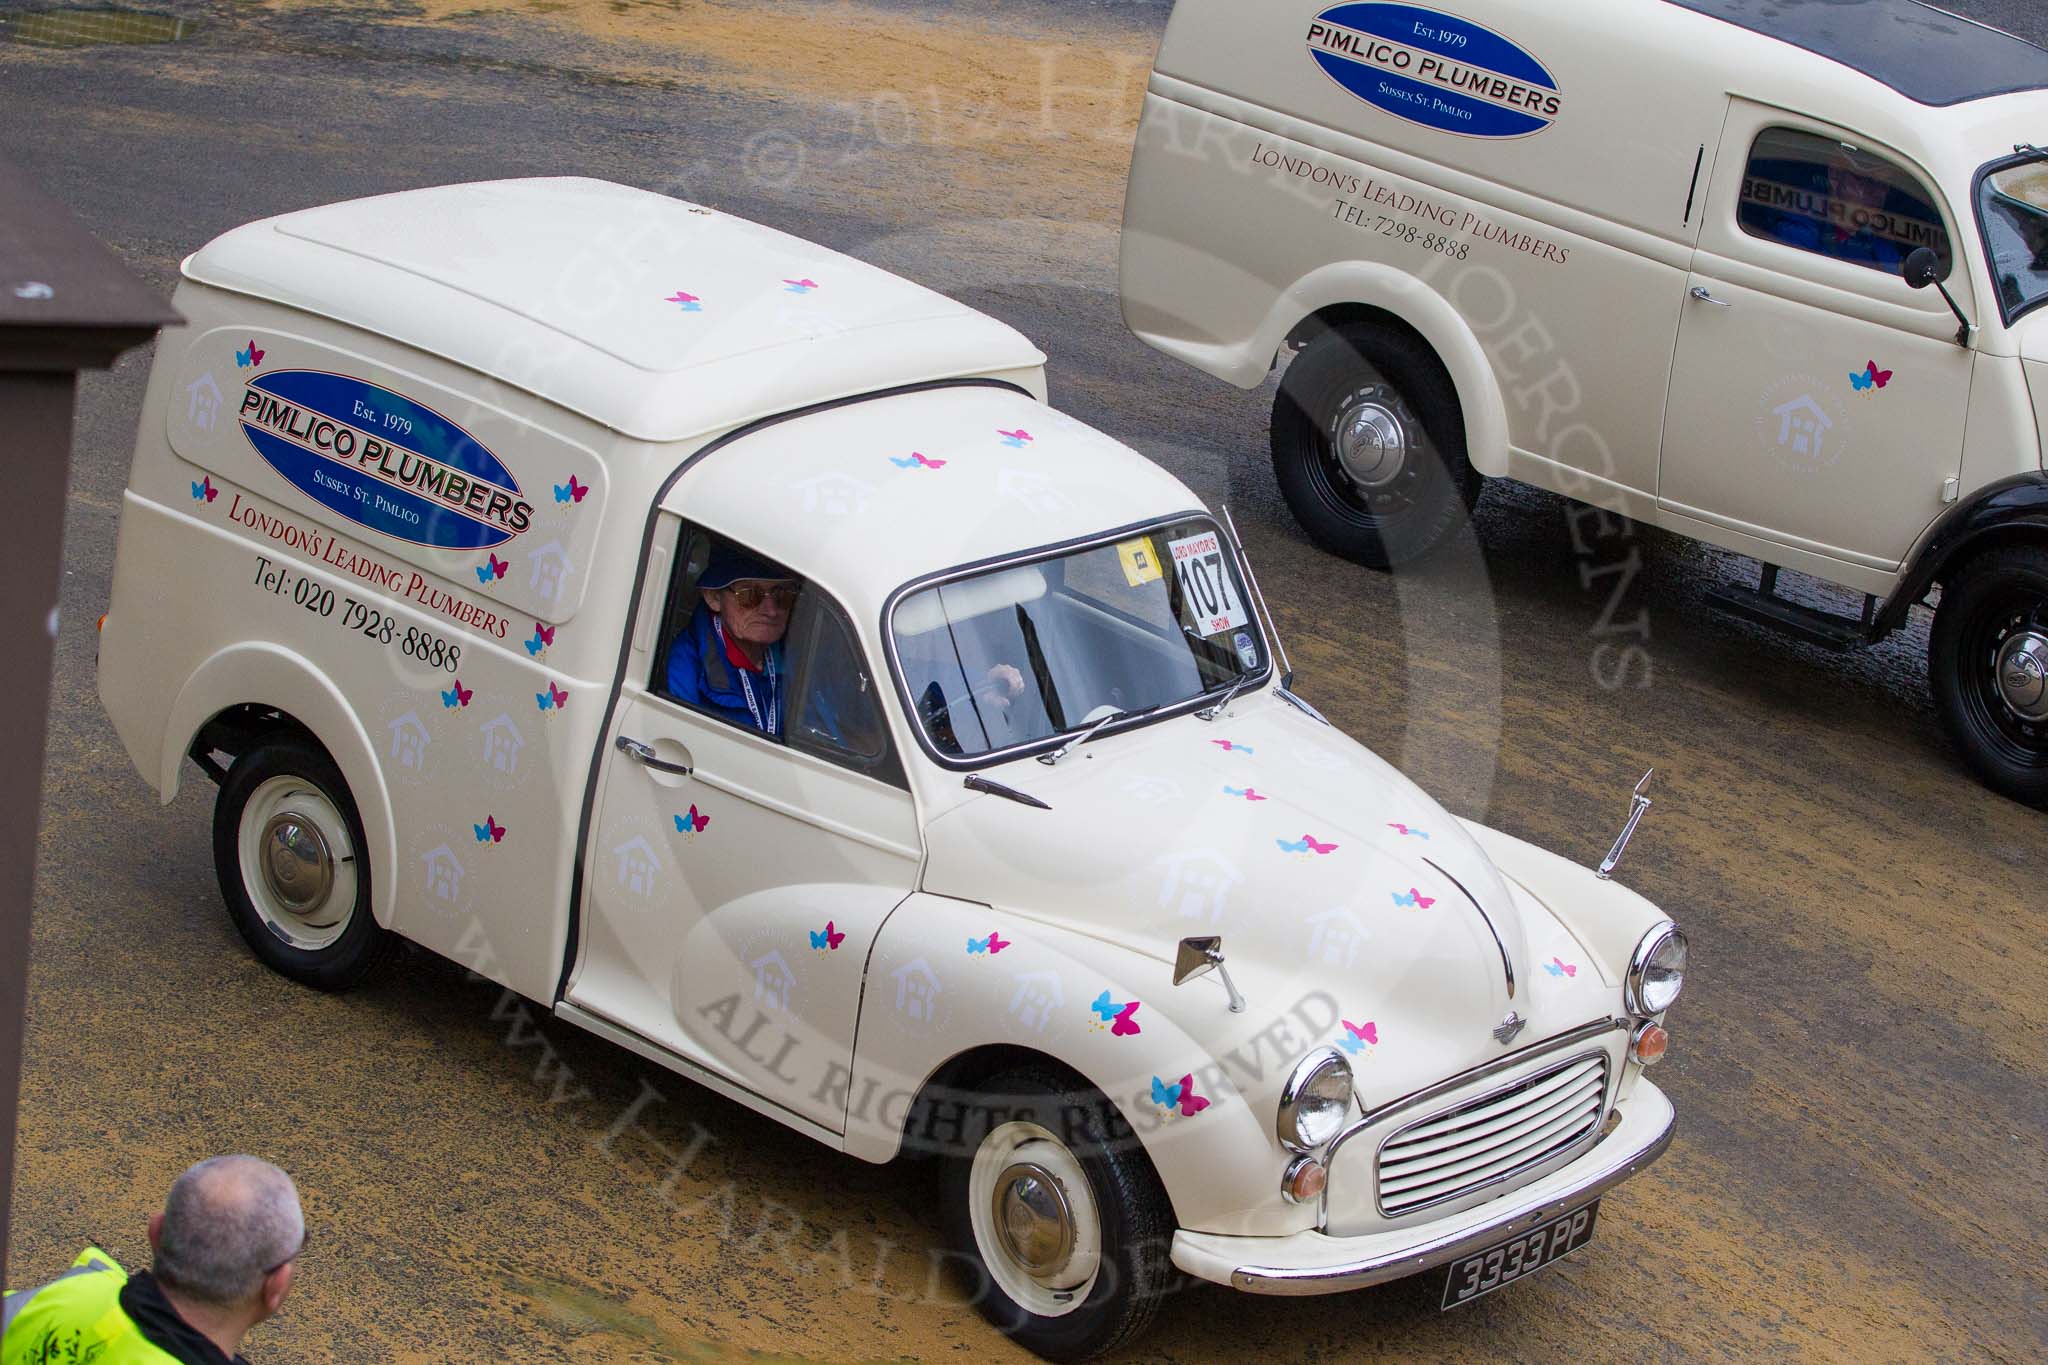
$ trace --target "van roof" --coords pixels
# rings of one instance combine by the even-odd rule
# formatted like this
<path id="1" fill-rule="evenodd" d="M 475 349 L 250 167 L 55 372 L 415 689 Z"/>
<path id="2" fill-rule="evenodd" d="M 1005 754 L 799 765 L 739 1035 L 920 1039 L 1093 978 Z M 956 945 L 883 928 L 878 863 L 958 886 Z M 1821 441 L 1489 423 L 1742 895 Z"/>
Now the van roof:
<path id="1" fill-rule="evenodd" d="M 1110 436 L 1012 389 L 975 384 L 926 389 L 833 406 L 750 432 L 692 463 L 667 497 L 666 507 L 821 584 L 861 619 L 877 620 L 885 599 L 903 584 L 952 567 L 1008 556 L 1202 508 L 1201 500 L 1174 475 Z"/>
<path id="2" fill-rule="evenodd" d="M 1852 4 L 1788 4 L 1781 0 L 1669 0 L 1675 4 L 1820 55 L 1866 75 L 1923 105 L 1942 106 L 2026 90 L 2048 88 L 2048 50 L 2004 31 L 1917 0 L 1859 0 Z"/>
<path id="3" fill-rule="evenodd" d="M 365 329 L 502 380 L 639 440 L 674 441 L 845 396 L 942 378 L 1040 368 L 1045 356 L 1009 326 L 897 276 L 804 240 L 694 204 L 594 179 L 563 178 L 498 181 L 416 190 L 309 209 L 249 224 L 218 237 L 183 263 L 187 278 Z"/>

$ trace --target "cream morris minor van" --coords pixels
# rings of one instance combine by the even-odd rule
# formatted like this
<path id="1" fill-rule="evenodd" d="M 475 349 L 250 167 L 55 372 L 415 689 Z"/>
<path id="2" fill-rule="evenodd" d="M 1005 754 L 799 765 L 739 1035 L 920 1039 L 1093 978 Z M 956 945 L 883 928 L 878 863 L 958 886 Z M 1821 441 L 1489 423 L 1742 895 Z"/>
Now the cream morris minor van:
<path id="1" fill-rule="evenodd" d="M 1158 1308 L 1173 1268 L 1248 1292 L 1325 1293 L 1433 1270 L 1454 1307 L 1567 1255 L 1593 1233 L 1600 1195 L 1665 1149 L 1674 1112 L 1644 1072 L 1666 1046 L 1661 1019 L 1682 985 L 1686 943 L 1665 915 L 1608 879 L 1449 813 L 1287 690 L 1263 609 L 1231 533 L 1158 466 L 1044 405 L 1043 355 L 1008 327 L 876 269 L 703 208 L 586 180 L 433 189 L 302 212 L 231 231 L 186 261 L 175 303 L 191 324 L 161 340 L 123 509 L 100 692 L 133 761 L 168 800 L 191 760 L 219 784 L 212 847 L 229 914 L 260 959 L 293 978 L 336 990 L 356 980 L 394 934 L 456 959 L 577 1024 L 858 1158 L 939 1157 L 944 1225 L 989 1317 L 1043 1354 L 1072 1359 L 1124 1341 Z M 731 639 L 764 647 L 747 676 L 732 678 Z M 725 654 L 700 651 L 714 609 Z"/>
<path id="2" fill-rule="evenodd" d="M 1729 608 L 1839 649 L 1881 640 L 1939 586 L 1930 665 L 1946 729 L 1983 780 L 2022 801 L 2048 801 L 2048 487 L 2042 441 L 2048 382 L 2048 151 L 2048 52 L 1911 0 L 1801 5 L 1729 0 L 1467 0 L 1444 9 L 1406 4 L 1179 0 L 1145 102 L 1128 196 L 1121 281 L 1126 321 L 1148 343 L 1247 389 L 1292 353 L 1273 412 L 1272 460 L 1288 504 L 1319 545 L 1379 568 L 1425 553 L 1460 521 L 1488 478 L 1513 477 L 1762 560 L 1761 585 L 1722 595 Z M 1864 594 L 1860 611 L 1818 612 L 1776 594 L 1781 566 Z"/>

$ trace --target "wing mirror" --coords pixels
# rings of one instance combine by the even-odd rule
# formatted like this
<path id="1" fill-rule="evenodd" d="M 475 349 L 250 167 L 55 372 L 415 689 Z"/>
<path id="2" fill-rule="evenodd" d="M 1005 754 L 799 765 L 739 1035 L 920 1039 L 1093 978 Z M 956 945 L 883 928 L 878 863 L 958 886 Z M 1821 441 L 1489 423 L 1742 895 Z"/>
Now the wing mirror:
<path id="1" fill-rule="evenodd" d="M 1924 246 L 1913 249 L 1905 258 L 1901 267 L 1902 278 L 1909 288 L 1919 290 L 1937 282 L 1940 272 L 1938 254 L 1930 248 Z"/>
<path id="2" fill-rule="evenodd" d="M 1247 1004 L 1236 988 L 1224 966 L 1220 935 L 1183 938 L 1178 949 L 1173 984 L 1178 987 L 1213 970 L 1218 972 L 1229 994 L 1231 1013 L 1244 1013 Z"/>
<path id="3" fill-rule="evenodd" d="M 1901 264 L 1900 275 L 1909 289 L 1920 290 L 1932 285 L 1937 288 L 1959 323 L 1959 330 L 1955 339 L 1958 345 L 1968 347 L 1974 328 L 1941 281 L 1941 268 L 1939 256 L 1932 248 L 1921 246 L 1908 253 Z"/>

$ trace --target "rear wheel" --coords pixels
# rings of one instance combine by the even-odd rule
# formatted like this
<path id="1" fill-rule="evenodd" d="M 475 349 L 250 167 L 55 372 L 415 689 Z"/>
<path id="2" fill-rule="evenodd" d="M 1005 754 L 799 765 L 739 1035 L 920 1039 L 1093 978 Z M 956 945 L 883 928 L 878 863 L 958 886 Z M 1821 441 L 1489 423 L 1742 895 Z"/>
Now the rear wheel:
<path id="1" fill-rule="evenodd" d="M 1930 673 L 1943 724 L 1970 766 L 1988 786 L 2024 803 L 2048 806 L 2048 548 L 2018 545 L 1991 551 L 1972 561 L 1944 587 L 1930 642 Z"/>
<path id="2" fill-rule="evenodd" d="M 360 820 L 344 779 L 327 754 L 301 741 L 278 741 L 256 748 L 235 761 L 220 789 L 213 818 L 216 872 L 231 919 L 258 958 L 282 974 L 321 990 L 339 991 L 356 984 L 383 956 L 391 942 L 371 912 L 371 879 Z"/>
<path id="3" fill-rule="evenodd" d="M 948 1154 L 942 1168 L 942 1204 L 948 1238 L 955 1253 L 978 1270 L 977 1305 L 989 1320 L 1021 1345 L 1051 1360 L 1078 1362 L 1133 1340 L 1150 1324 L 1174 1279 L 1168 1256 L 1174 1225 L 1165 1194 L 1139 1140 L 1105 1097 L 1048 1068 L 1010 1072 L 984 1085 L 961 1150 Z"/>
<path id="4" fill-rule="evenodd" d="M 1288 505 L 1313 540 L 1324 549 L 1374 568 L 1388 569 L 1425 556 L 1465 520 L 1484 483 L 1467 459 L 1462 413 L 1451 380 L 1436 359 L 1405 333 L 1386 324 L 1348 323 L 1314 339 L 1286 370 L 1274 407 L 1271 435 L 1275 474 Z"/>

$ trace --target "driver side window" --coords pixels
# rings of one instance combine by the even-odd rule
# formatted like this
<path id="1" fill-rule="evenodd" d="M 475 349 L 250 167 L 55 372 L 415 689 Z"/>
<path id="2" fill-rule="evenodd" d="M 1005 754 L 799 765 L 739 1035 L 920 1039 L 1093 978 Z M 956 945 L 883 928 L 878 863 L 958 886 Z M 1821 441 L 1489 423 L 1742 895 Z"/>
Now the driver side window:
<path id="1" fill-rule="evenodd" d="M 1950 245 L 1940 210 L 1914 176 L 1886 159 L 1819 134 L 1783 127 L 1767 127 L 1756 136 L 1745 167 L 1737 213 L 1738 224 L 1748 235 L 1895 275 L 1911 250 L 1924 245 L 1936 251 L 1944 279 L 1952 265 Z"/>
<path id="2" fill-rule="evenodd" d="M 667 642 L 655 660 L 650 690 L 672 703 L 742 728 L 750 726 L 769 739 L 894 786 L 907 787 L 907 780 L 891 743 L 874 671 L 866 663 L 848 617 L 828 595 L 802 578 L 799 566 L 785 565 L 697 526 L 684 526 L 680 533 L 660 638 Z M 748 678 L 737 693 L 731 683 L 739 676 L 719 638 L 705 638 L 711 612 L 703 588 L 737 573 L 746 575 L 730 600 L 719 598 L 722 607 L 746 615 L 732 630 L 769 649 L 769 668 Z M 767 612 L 748 583 L 757 578 L 797 589 L 786 613 Z M 765 638 L 785 621 L 779 640 Z"/>

